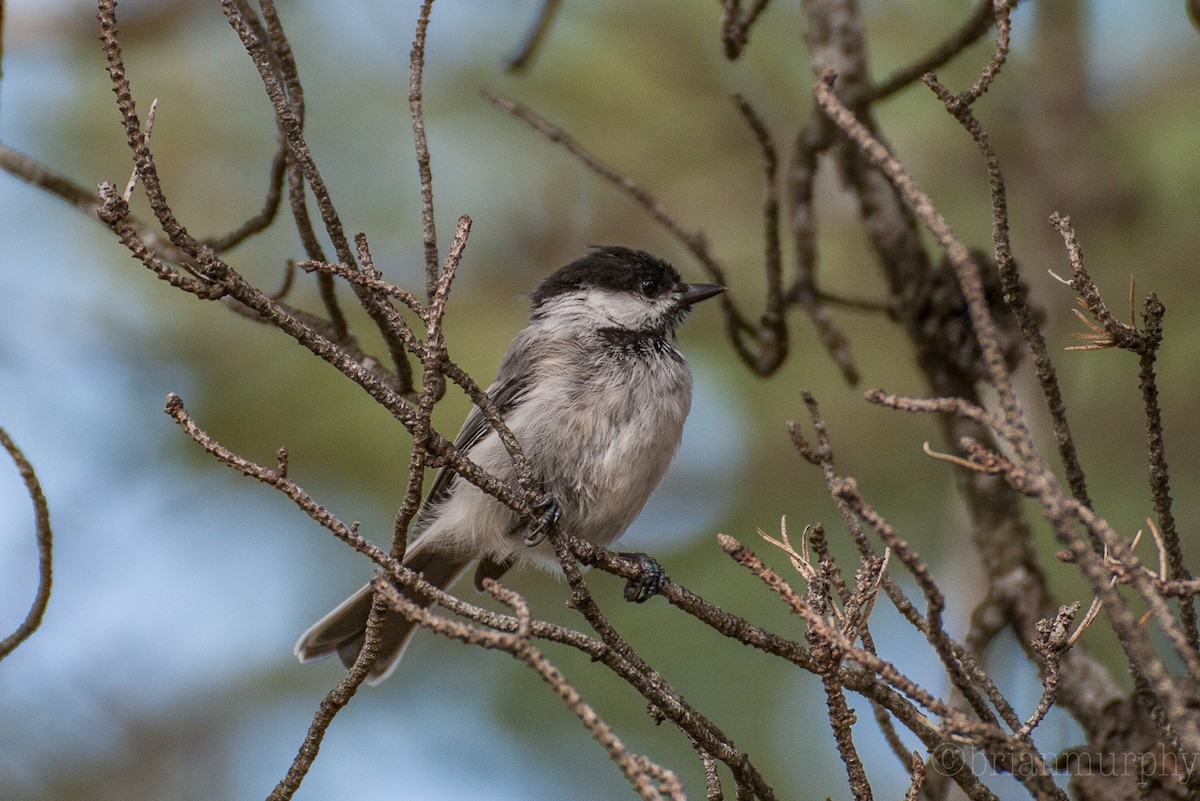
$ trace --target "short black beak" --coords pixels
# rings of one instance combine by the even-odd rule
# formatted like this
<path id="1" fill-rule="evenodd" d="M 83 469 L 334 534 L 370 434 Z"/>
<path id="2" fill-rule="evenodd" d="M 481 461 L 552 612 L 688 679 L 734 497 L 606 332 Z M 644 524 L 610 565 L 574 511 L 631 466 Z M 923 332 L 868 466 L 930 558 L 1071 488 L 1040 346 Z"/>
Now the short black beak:
<path id="1" fill-rule="evenodd" d="M 686 284 L 686 289 L 677 302 L 682 308 L 714 296 L 725 291 L 725 287 L 713 284 Z"/>

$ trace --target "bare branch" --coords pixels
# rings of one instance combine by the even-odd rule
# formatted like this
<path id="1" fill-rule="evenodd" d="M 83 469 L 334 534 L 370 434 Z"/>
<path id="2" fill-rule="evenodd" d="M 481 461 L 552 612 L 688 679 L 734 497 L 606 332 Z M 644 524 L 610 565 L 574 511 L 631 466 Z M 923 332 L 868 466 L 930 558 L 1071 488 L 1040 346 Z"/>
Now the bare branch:
<path id="1" fill-rule="evenodd" d="M 219 253 L 229 251 L 249 238 L 269 228 L 277 217 L 282 198 L 282 189 L 288 166 L 286 141 L 281 135 L 273 158 L 268 181 L 268 189 L 261 210 L 228 234 L 208 240 L 209 246 Z"/>
<path id="2" fill-rule="evenodd" d="M 935 70 L 949 62 L 987 33 L 994 21 L 993 0 L 979 0 L 971 15 L 944 41 L 912 64 L 899 68 L 886 79 L 873 87 L 870 93 L 870 100 L 875 101 L 881 100 L 899 91 L 918 80 L 925 74 Z"/>
<path id="3" fill-rule="evenodd" d="M 367 623 L 364 645 L 350 670 L 326 696 L 322 701 L 307 731 L 305 739 L 287 772 L 268 797 L 268 801 L 289 801 L 299 788 L 317 756 L 325 734 L 336 715 L 348 704 L 366 678 L 378 655 L 379 633 L 383 620 L 382 612 L 385 602 L 380 596 L 376 596 Z"/>
<path id="4" fill-rule="evenodd" d="M 312 260 L 300 261 L 295 265 L 306 272 L 323 272 L 338 276 L 350 283 L 387 296 L 397 298 L 424 320 L 428 312 L 412 293 L 403 288 L 384 280 L 380 271 L 371 266 L 366 266 L 369 259 L 369 249 L 365 249 L 365 238 L 361 240 L 364 247 L 360 249 L 360 259 L 365 266 L 360 270 L 346 265 Z"/>
<path id="5" fill-rule="evenodd" d="M 1 142 L 0 143 L 0 169 L 34 187 L 45 191 L 61 199 L 75 207 L 89 217 L 95 217 L 100 205 L 94 192 L 81 184 Z"/>
<path id="6" fill-rule="evenodd" d="M 439 261 L 433 203 L 432 177 L 430 163 L 430 156 L 425 131 L 422 104 L 422 81 L 426 35 L 433 0 L 424 0 L 419 13 L 413 44 L 410 52 L 409 103 L 418 167 L 422 208 L 422 234 L 424 247 L 426 271 L 426 297 L 432 302 L 438 276 Z"/>
<path id="7" fill-rule="evenodd" d="M 984 94 L 995 80 L 1007 58 L 1010 44 L 1011 26 L 1010 14 L 1016 4 L 1016 0 L 994 0 L 993 6 L 997 35 L 994 52 L 978 78 L 971 87 L 958 95 L 958 104 L 969 107 Z"/>
<path id="8" fill-rule="evenodd" d="M 528 606 L 518 594 L 502 587 L 492 579 L 485 579 L 484 589 L 498 600 L 514 609 L 517 623 L 515 631 L 500 631 L 469 626 L 460 622 L 440 617 L 406 597 L 387 581 L 378 578 L 372 583 L 378 597 L 382 597 L 393 611 L 399 612 L 438 634 L 489 649 L 506 651 L 532 668 L 561 698 L 572 713 L 576 715 L 626 776 L 642 798 L 651 801 L 662 798 L 682 799 L 681 787 L 672 773 L 627 750 L 608 724 L 603 721 L 556 667 L 530 641 L 533 629 Z"/>
<path id="9" fill-rule="evenodd" d="M 994 255 L 1005 299 L 1011 309 L 1035 363 L 1036 374 L 1043 389 L 1055 434 L 1055 439 L 1068 481 L 1076 498 L 1086 505 L 1091 505 L 1087 490 L 1085 477 L 1070 430 L 1056 373 L 1034 313 L 1028 304 L 1024 288 L 1014 261 L 1009 236 L 1006 187 L 997 155 L 989 138 L 975 116 L 971 104 L 979 96 L 973 92 L 981 86 L 986 89 L 985 77 L 991 69 L 997 71 L 1007 52 L 1009 27 L 1008 10 L 1002 2 L 997 5 L 998 35 L 996 52 L 973 89 L 955 96 L 931 74 L 924 77 L 925 82 L 943 102 L 948 112 L 957 119 L 980 149 L 987 171 L 992 200 Z M 987 81 L 995 78 L 993 71 Z"/>
<path id="10" fill-rule="evenodd" d="M 822 345 L 834 360 L 848 383 L 856 384 L 859 378 L 846 337 L 836 325 L 825 304 L 839 302 L 817 286 L 816 210 L 814 204 L 814 191 L 818 165 L 818 156 L 834 144 L 828 126 L 822 119 L 814 118 L 808 122 L 797 136 L 787 176 L 788 199 L 796 261 L 794 277 L 787 291 L 787 301 L 800 305 L 812 320 Z"/>
<path id="11" fill-rule="evenodd" d="M 684 700 L 682 696 L 639 656 L 629 644 L 611 625 L 596 603 L 583 579 L 576 557 L 579 553 L 594 555 L 601 550 L 578 538 L 555 531 L 549 536 L 572 591 L 570 606 L 580 612 L 609 648 L 622 659 L 625 679 L 649 701 L 664 716 L 672 721 L 703 749 L 731 769 L 740 788 L 745 787 L 763 801 L 774 801 L 774 792 L 750 761 L 749 756 L 735 747 L 730 739 L 721 730 Z"/>
<path id="12" fill-rule="evenodd" d="M 765 375 L 773 373 L 786 360 L 788 349 L 788 332 L 785 319 L 786 303 L 782 278 L 782 258 L 780 240 L 780 204 L 778 180 L 778 156 L 768 128 L 749 102 L 739 94 L 731 98 L 756 137 L 761 151 L 764 176 L 763 214 L 765 251 L 765 270 L 767 285 L 764 309 L 757 332 L 759 347 L 755 367 L 756 371 Z"/>
<path id="13" fill-rule="evenodd" d="M 543 0 L 537 16 L 528 29 L 524 37 L 513 54 L 506 59 L 506 67 L 510 72 L 519 73 L 526 71 L 531 64 L 544 41 L 556 14 L 561 5 L 561 0 Z"/>
<path id="14" fill-rule="evenodd" d="M 34 599 L 25 618 L 12 633 L 0 640 L 0 660 L 4 659 L 33 634 L 40 626 L 50 598 L 52 583 L 52 552 L 53 534 L 50 523 L 49 508 L 35 470 L 22 451 L 4 429 L 0 427 L 0 445 L 6 450 L 22 478 L 34 508 L 35 520 L 35 534 L 38 551 L 39 579 Z"/>
<path id="15" fill-rule="evenodd" d="M 721 25 L 721 37 L 726 57 L 730 60 L 736 60 L 741 54 L 748 42 L 749 30 L 769 4 L 769 0 L 755 0 L 752 6 L 744 12 L 741 7 L 741 0 L 722 0 L 723 10 Z"/>
<path id="16" fill-rule="evenodd" d="M 912 752 L 911 757 L 911 779 L 909 788 L 905 796 L 905 801 L 915 801 L 920 797 L 922 788 L 926 777 L 926 767 L 920 756 L 917 752 Z"/>
<path id="17" fill-rule="evenodd" d="M 296 106 L 288 97 L 284 81 L 274 68 L 275 61 L 267 45 L 256 36 L 250 21 L 236 0 L 222 0 L 222 7 L 229 22 L 239 37 L 258 70 L 268 96 L 274 108 L 277 122 L 287 142 L 291 158 L 301 168 L 305 180 L 313 192 L 326 232 L 332 241 L 339 260 L 346 264 L 355 264 L 355 254 L 345 234 L 340 218 L 335 210 L 329 190 L 320 174 L 303 133 L 303 123 Z"/>
<path id="18" fill-rule="evenodd" d="M 1171 578 L 1189 579 L 1192 575 L 1186 566 L 1173 514 L 1162 417 L 1155 367 L 1157 352 L 1163 334 L 1162 321 L 1166 309 L 1153 292 L 1146 299 L 1143 312 L 1143 328 L 1139 330 L 1118 320 L 1105 303 L 1098 288 L 1086 268 L 1077 236 L 1069 218 L 1056 213 L 1050 218 L 1064 240 L 1073 274 L 1071 285 L 1077 292 L 1082 303 L 1100 324 L 1113 344 L 1136 353 L 1139 358 L 1138 376 L 1142 392 L 1147 435 L 1148 475 L 1159 526 L 1166 549 Z M 1180 614 L 1190 651 L 1200 657 L 1200 626 L 1194 604 L 1189 601 L 1180 604 Z"/>
<path id="19" fill-rule="evenodd" d="M 1149 480 L 1162 539 L 1165 546 L 1170 578 L 1184 580 L 1190 579 L 1192 575 L 1186 565 L 1172 509 L 1169 474 L 1165 453 L 1165 437 L 1155 369 L 1157 349 L 1162 337 L 1162 319 L 1166 309 L 1154 293 L 1146 298 L 1143 331 L 1146 347 L 1139 355 L 1139 382 L 1142 390 L 1147 436 Z M 1200 655 L 1200 633 L 1195 605 L 1189 599 L 1180 603 L 1180 614 L 1190 648 L 1193 653 Z"/>
<path id="20" fill-rule="evenodd" d="M 198 445 L 221 462 L 244 475 L 258 480 L 278 490 L 290 499 L 312 519 L 355 550 L 384 567 L 388 564 L 388 555 L 363 537 L 354 528 L 343 523 L 316 501 L 298 485 L 286 476 L 286 463 L 274 469 L 265 468 L 239 456 L 220 444 L 200 428 L 189 415 L 181 398 L 173 392 L 167 395 L 165 410 Z"/>
<path id="21" fill-rule="evenodd" d="M 1022 435 L 1014 444 L 1023 459 L 1039 459 L 1028 433 L 1019 402 L 1012 386 L 1004 356 L 998 345 L 999 336 L 985 297 L 979 271 L 968 250 L 953 232 L 944 218 L 903 167 L 872 134 L 867 127 L 858 121 L 832 90 L 836 76 L 826 75 L 814 85 L 814 96 L 824 111 L 863 151 L 892 184 L 912 210 L 923 220 L 939 241 L 955 271 L 980 343 L 988 381 L 996 388 L 1006 423 Z"/>
<path id="22" fill-rule="evenodd" d="M 853 740 L 852 727 L 855 717 L 845 698 L 844 691 L 833 674 L 825 673 L 822 677 L 822 683 L 826 694 L 827 714 L 842 761 L 846 768 L 849 785 L 856 801 L 871 801 L 873 795 L 866 772 Z"/>
<path id="23" fill-rule="evenodd" d="M 552 142 L 560 145 L 592 172 L 620 189 L 677 239 L 698 261 L 712 280 L 724 286 L 729 286 L 726 266 L 712 254 L 706 237 L 702 232 L 687 228 L 665 209 L 649 191 L 596 157 L 563 130 L 553 125 L 524 105 L 504 97 L 490 88 L 482 89 L 484 100 L 517 118 Z M 725 314 L 727 331 L 741 358 L 756 371 L 760 356 L 750 350 L 742 338 L 748 335 L 753 336 L 756 331 L 735 304 L 732 293 L 728 290 L 717 298 Z"/>

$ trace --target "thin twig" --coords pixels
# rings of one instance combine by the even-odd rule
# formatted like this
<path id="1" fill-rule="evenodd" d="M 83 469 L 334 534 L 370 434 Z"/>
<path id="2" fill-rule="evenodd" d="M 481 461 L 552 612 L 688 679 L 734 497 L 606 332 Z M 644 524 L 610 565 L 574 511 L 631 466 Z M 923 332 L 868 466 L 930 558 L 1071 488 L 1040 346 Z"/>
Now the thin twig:
<path id="1" fill-rule="evenodd" d="M 228 20 L 257 67 L 265 88 L 274 108 L 277 122 L 287 141 L 292 159 L 301 167 L 305 180 L 312 191 L 327 234 L 332 242 L 339 260 L 346 264 L 356 264 L 355 255 L 333 204 L 329 190 L 320 173 L 304 136 L 302 119 L 298 115 L 296 105 L 289 100 L 284 81 L 275 70 L 273 57 L 266 44 L 255 36 L 250 24 L 235 0 L 222 0 L 222 7 Z"/>
<path id="2" fill-rule="evenodd" d="M 1005 422 L 978 406 L 964 399 L 955 397 L 943 398 L 915 398 L 900 396 L 878 389 L 867 390 L 864 396 L 867 401 L 889 408 L 912 412 L 954 414 L 982 424 L 1003 438 L 1010 441 L 1020 435 Z"/>
<path id="3" fill-rule="evenodd" d="M 28 495 L 34 507 L 35 525 L 35 535 L 38 553 L 38 584 L 32 604 L 24 619 L 13 632 L 0 641 L 0 660 L 4 659 L 33 634 L 41 624 L 49 601 L 52 585 L 52 557 L 53 534 L 50 523 L 49 508 L 35 470 L 22 451 L 4 429 L 0 427 L 0 445 L 6 450 L 22 478 Z"/>
<path id="4" fill-rule="evenodd" d="M 984 94 L 999 75 L 1000 71 L 1008 56 L 1011 32 L 1011 12 L 1016 4 L 1016 0 L 993 0 L 993 10 L 997 33 L 996 41 L 993 53 L 980 75 L 970 88 L 959 94 L 958 99 L 960 105 L 970 106 Z"/>
<path id="5" fill-rule="evenodd" d="M 308 213 L 306 183 L 312 187 L 319 211 L 339 259 L 345 264 L 354 264 L 354 258 L 340 221 L 304 138 L 305 107 L 297 67 L 272 0 L 260 0 L 265 23 L 261 24 L 245 0 L 223 0 L 223 10 L 258 70 L 275 111 L 276 124 L 289 155 L 287 169 L 289 201 L 297 231 L 310 259 L 325 262 L 324 251 L 317 237 Z M 345 342 L 349 338 L 348 324 L 337 300 L 332 277 L 324 274 L 318 276 L 319 292 L 338 341 Z M 385 328 L 382 332 L 391 350 L 396 351 L 394 342 Z M 368 313 L 374 311 L 371 303 L 364 303 Z M 405 372 L 397 365 L 399 374 Z"/>
<path id="6" fill-rule="evenodd" d="M 364 644 L 349 671 L 327 695 L 320 704 L 310 724 L 304 740 L 286 773 L 268 797 L 268 801 L 290 801 L 307 775 L 318 754 L 326 732 L 335 717 L 351 700 L 366 678 L 378 655 L 379 632 L 382 628 L 384 603 L 383 599 L 377 596 L 367 619 Z"/>
<path id="7" fill-rule="evenodd" d="M 269 228 L 276 218 L 281 204 L 283 183 L 287 173 L 287 142 L 280 134 L 276 151 L 273 157 L 268 180 L 268 190 L 260 211 L 224 236 L 209 239 L 206 243 L 218 253 L 229 251 L 249 238 Z"/>
<path id="8" fill-rule="evenodd" d="M 872 801 L 873 795 L 866 771 L 853 740 L 852 725 L 856 717 L 846 700 L 844 690 L 836 680 L 836 674 L 826 672 L 822 677 L 822 683 L 826 694 L 827 716 L 831 726 L 840 757 L 846 769 L 849 786 L 856 801 Z"/>
<path id="9" fill-rule="evenodd" d="M 570 605 L 580 612 L 609 648 L 622 658 L 629 670 L 626 680 L 702 748 L 731 769 L 738 784 L 750 788 L 761 801 L 774 801 L 774 792 L 751 762 L 749 756 L 735 747 L 730 739 L 714 724 L 690 705 L 661 675 L 642 659 L 624 638 L 614 629 L 593 598 L 581 573 L 576 557 L 580 553 L 593 553 L 599 549 L 578 538 L 556 531 L 551 533 L 550 538 L 572 592 Z"/>
<path id="10" fill-rule="evenodd" d="M 765 252 L 766 297 L 757 335 L 759 346 L 755 371 L 765 375 L 773 373 L 786 360 L 789 343 L 785 316 L 786 304 L 782 276 L 782 260 L 780 236 L 780 203 L 778 179 L 778 156 L 769 130 L 765 122 L 742 95 L 734 95 L 732 99 L 754 134 L 760 146 L 764 177 L 763 216 Z"/>
<path id="11" fill-rule="evenodd" d="M 1072 641 L 1070 629 L 1080 607 L 1078 602 L 1070 605 L 1062 607 L 1053 619 L 1040 622 L 1038 629 L 1039 636 L 1033 645 L 1034 649 L 1042 658 L 1042 671 L 1043 693 L 1032 714 L 1015 733 L 1016 737 L 1027 738 L 1041 722 L 1055 702 L 1061 678 L 1061 657 Z"/>
<path id="12" fill-rule="evenodd" d="M 486 87 L 482 91 L 484 99 L 494 106 L 510 114 L 552 142 L 560 145 L 592 172 L 620 189 L 677 239 L 697 260 L 712 280 L 719 284 L 728 286 L 726 266 L 711 252 L 706 236 L 702 232 L 685 227 L 646 189 L 599 159 L 568 134 L 538 115 L 525 105 L 509 99 Z M 731 292 L 727 290 L 717 298 L 726 317 L 726 329 L 739 355 L 748 365 L 757 370 L 759 356 L 742 340 L 746 335 L 754 336 L 755 330 L 736 305 Z"/>
<path id="13" fill-rule="evenodd" d="M 1158 391 L 1155 367 L 1157 352 L 1162 340 L 1165 307 L 1153 292 L 1146 299 L 1143 311 L 1143 326 L 1141 330 L 1122 322 L 1112 313 L 1086 268 L 1077 235 L 1068 217 L 1054 213 L 1050 219 L 1060 233 L 1067 249 L 1073 276 L 1070 284 L 1093 317 L 1097 320 L 1116 346 L 1136 353 L 1139 358 L 1138 376 L 1142 392 L 1147 435 L 1148 477 L 1160 529 L 1167 552 L 1171 577 L 1183 579 L 1190 578 L 1191 574 L 1185 563 L 1173 513 L 1161 407 L 1158 401 Z M 1180 616 L 1190 651 L 1200 658 L 1200 625 L 1194 604 L 1188 601 L 1180 605 Z"/>
<path id="14" fill-rule="evenodd" d="M 1153 292 L 1146 300 L 1143 333 L 1148 345 L 1139 356 L 1139 381 L 1142 391 L 1146 423 L 1148 458 L 1148 476 L 1162 541 L 1165 546 L 1170 578 L 1188 580 L 1193 576 L 1185 563 L 1180 539 L 1173 514 L 1168 465 L 1165 456 L 1165 440 L 1161 406 L 1159 402 L 1155 365 L 1157 349 L 1162 337 L 1162 319 L 1165 309 Z M 1180 615 L 1191 650 L 1200 655 L 1200 633 L 1195 603 L 1184 599 L 1180 604 Z"/>
<path id="15" fill-rule="evenodd" d="M 697 752 L 700 758 L 705 777 L 705 795 L 706 801 L 724 801 L 724 795 L 716 760 L 707 752 L 697 746 L 693 740 L 693 746 L 697 748 Z"/>
<path id="16" fill-rule="evenodd" d="M 995 149 L 976 117 L 965 93 L 954 95 L 932 75 L 926 75 L 925 82 L 943 102 L 948 112 L 957 119 L 979 147 L 987 169 L 992 201 L 994 255 L 1005 299 L 1011 309 L 1034 360 L 1036 374 L 1044 394 L 1054 430 L 1055 438 L 1068 482 L 1076 498 L 1086 505 L 1091 505 L 1084 474 L 1066 416 L 1066 411 L 1056 373 L 1035 315 L 1029 305 L 1013 257 L 1009 233 L 1006 186 Z M 993 60 L 1002 62 L 1001 52 L 1007 53 L 1007 12 L 999 16 L 1004 22 Z"/>
<path id="17" fill-rule="evenodd" d="M 427 299 L 432 300 L 438 277 L 439 261 L 433 203 L 432 178 L 428 146 L 425 132 L 422 102 L 422 81 L 426 37 L 433 0 L 424 0 L 420 9 L 410 56 L 409 92 L 408 99 L 419 174 L 422 215 L 422 235 L 425 259 Z"/>
<path id="18" fill-rule="evenodd" d="M 424 307 L 411 292 L 383 279 L 380 272 L 372 266 L 367 268 L 366 259 L 362 259 L 365 268 L 361 270 L 341 264 L 310 260 L 298 261 L 295 266 L 306 272 L 325 272 L 339 277 L 351 283 L 381 294 L 396 298 L 424 319 L 427 312 Z M 359 248 L 360 260 L 365 250 Z"/>
<path id="19" fill-rule="evenodd" d="M 1034 460 L 1041 462 L 1024 421 L 1024 416 L 1011 381 L 1005 359 L 998 344 L 1000 337 L 987 303 L 978 269 L 968 250 L 951 229 L 945 219 L 904 168 L 866 126 L 859 122 L 832 89 L 836 76 L 826 75 L 814 85 L 814 96 L 827 115 L 855 142 L 892 184 L 908 205 L 928 226 L 940 243 L 954 269 L 967 304 L 971 320 L 980 342 L 987 380 L 996 388 L 1006 424 L 1022 434 L 1014 444 L 1023 461 Z"/>
<path id="20" fill-rule="evenodd" d="M 171 393 L 167 400 L 166 412 L 177 421 L 189 437 L 220 462 L 240 473 L 270 486 L 283 494 L 312 519 L 383 570 L 393 584 L 413 589 L 449 611 L 495 629 L 516 631 L 517 620 L 465 602 L 427 582 L 359 534 L 355 526 L 343 523 L 287 476 L 286 450 L 277 453 L 277 465 L 272 468 L 261 465 L 236 454 L 209 435 L 191 418 L 179 397 Z M 568 645 L 581 651 L 596 660 L 604 660 L 610 651 L 604 644 L 579 632 L 541 621 L 533 621 L 532 635 Z M 419 498 L 421 489 L 417 486 L 411 493 Z"/>
<path id="21" fill-rule="evenodd" d="M 921 792 L 926 776 L 926 767 L 918 752 L 911 752 L 911 776 L 910 785 L 905 796 L 905 801 L 916 801 L 920 796 Z"/>
<path id="22" fill-rule="evenodd" d="M 798 304 L 808 315 L 815 326 L 819 341 L 840 369 L 845 380 L 852 385 L 857 384 L 860 377 L 851 354 L 847 337 L 835 323 L 826 305 L 845 302 L 817 287 L 817 268 L 818 262 L 816 216 L 814 197 L 819 155 L 834 145 L 831 127 L 823 118 L 814 115 L 797 136 L 787 174 L 787 194 L 796 263 L 793 280 L 786 293 L 788 302 Z"/>
<path id="23" fill-rule="evenodd" d="M 993 24 L 993 0 L 979 0 L 971 15 L 945 40 L 912 64 L 899 68 L 887 78 L 873 87 L 869 95 L 869 100 L 876 101 L 886 98 L 920 79 L 924 75 L 944 65 L 984 36 Z"/>
<path id="24" fill-rule="evenodd" d="M 922 618 L 890 578 L 879 572 L 879 583 L 899 611 L 933 646 L 956 689 L 984 721 L 996 721 L 989 705 L 997 710 L 1011 729 L 1019 726 L 1019 718 L 989 676 L 982 670 L 969 650 L 949 636 L 941 623 L 945 602 L 944 597 L 929 573 L 928 567 L 894 529 L 861 495 L 854 480 L 840 475 L 834 470 L 830 438 L 815 397 L 804 391 L 802 396 L 817 434 L 817 447 L 812 449 L 825 478 L 830 493 L 851 530 L 865 560 L 872 555 L 859 521 L 870 526 L 913 575 L 926 598 L 926 612 Z M 894 396 L 868 392 L 869 399 L 894 400 Z M 948 407 L 960 406 L 967 410 L 977 408 L 963 402 Z M 797 436 L 793 425 L 793 439 Z M 983 690 L 982 696 L 975 686 Z"/>
<path id="25" fill-rule="evenodd" d="M 146 143 L 149 144 L 156 116 L 158 101 L 156 97 L 151 103 L 147 116 L 144 133 Z M 132 172 L 130 177 L 122 194 L 122 199 L 127 203 L 129 202 L 137 182 L 137 169 L 135 168 Z"/>
<path id="26" fill-rule="evenodd" d="M 721 37 L 726 57 L 730 60 L 735 60 L 740 56 L 748 42 L 749 30 L 769 4 L 769 0 L 754 0 L 754 4 L 747 10 L 743 12 L 741 8 L 741 0 L 722 0 L 723 10 L 721 25 Z"/>
<path id="27" fill-rule="evenodd" d="M 555 16 L 561 5 L 561 0 L 543 0 L 534 22 L 529 27 L 517 48 L 506 60 L 506 67 L 510 72 L 521 73 L 528 69 L 544 41 Z"/>

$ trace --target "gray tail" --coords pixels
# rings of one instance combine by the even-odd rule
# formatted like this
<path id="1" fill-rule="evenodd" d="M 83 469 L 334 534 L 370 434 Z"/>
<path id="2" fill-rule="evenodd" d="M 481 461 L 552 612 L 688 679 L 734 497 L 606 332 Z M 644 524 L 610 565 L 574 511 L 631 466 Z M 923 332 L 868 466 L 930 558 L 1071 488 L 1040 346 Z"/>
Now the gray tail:
<path id="1" fill-rule="evenodd" d="M 365 626 L 372 604 L 372 588 L 366 585 L 317 622 L 301 636 L 293 651 L 301 662 L 309 662 L 335 653 L 347 670 L 353 665 L 365 642 Z M 414 623 L 398 612 L 388 612 L 383 620 L 378 655 L 367 677 L 367 683 L 376 684 L 386 678 L 397 665 L 415 630 Z M 442 554 L 417 551 L 404 560 L 407 566 L 422 573 L 425 579 L 441 589 L 447 589 L 461 576 L 469 562 Z M 415 594 L 405 591 L 405 595 L 423 606 L 428 603 Z"/>

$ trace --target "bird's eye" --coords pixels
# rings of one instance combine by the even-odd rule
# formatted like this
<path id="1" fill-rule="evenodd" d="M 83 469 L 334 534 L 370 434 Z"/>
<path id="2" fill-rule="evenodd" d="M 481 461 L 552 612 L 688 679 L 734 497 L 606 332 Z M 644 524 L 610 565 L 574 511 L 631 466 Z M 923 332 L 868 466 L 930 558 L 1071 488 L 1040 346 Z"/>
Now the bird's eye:
<path id="1" fill-rule="evenodd" d="M 657 294 L 659 286 L 658 282 L 654 279 L 650 278 L 645 278 L 641 280 L 640 288 L 643 294 L 648 297 L 651 297 Z"/>

